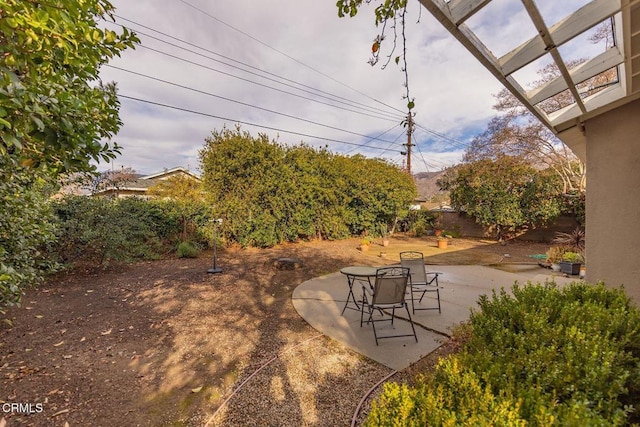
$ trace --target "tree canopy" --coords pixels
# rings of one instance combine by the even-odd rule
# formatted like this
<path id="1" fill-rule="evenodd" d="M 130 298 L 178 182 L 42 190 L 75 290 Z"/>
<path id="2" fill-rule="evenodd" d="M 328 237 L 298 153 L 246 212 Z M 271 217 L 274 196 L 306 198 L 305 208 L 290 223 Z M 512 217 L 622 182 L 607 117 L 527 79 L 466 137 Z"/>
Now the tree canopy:
<path id="1" fill-rule="evenodd" d="M 563 206 L 559 186 L 559 177 L 549 170 L 539 170 L 532 167 L 520 158 L 502 155 L 494 159 L 484 159 L 462 164 L 450 169 L 439 182 L 442 189 L 450 191 L 451 206 L 474 217 L 478 223 L 491 228 L 495 231 L 497 239 L 519 232 L 527 228 L 544 224 L 560 214 Z"/>
<path id="2" fill-rule="evenodd" d="M 318 150 L 305 145 L 286 146 L 270 140 L 263 134 L 254 137 L 238 128 L 231 130 L 226 128 L 221 131 L 213 131 L 200 153 L 205 191 L 210 199 L 216 217 L 224 218 L 221 230 L 226 239 L 248 246 L 269 246 L 285 241 L 313 238 L 337 239 L 376 231 L 382 224 L 392 225 L 396 217 L 406 213 L 412 200 L 416 197 L 416 189 L 411 177 L 398 168 L 383 161 L 356 156 L 348 157 L 333 154 L 323 149 Z"/>
<path id="3" fill-rule="evenodd" d="M 137 42 L 137 38 L 125 29 L 121 34 L 98 26 L 100 19 L 109 19 L 114 8 L 107 0 L 50 0 L 46 1 L 0 0 L 0 44 L 3 50 L 0 62 L 0 155 L 10 158 L 15 165 L 38 167 L 56 172 L 67 172 L 92 169 L 89 160 L 112 159 L 118 152 L 118 147 L 101 141 L 113 136 L 122 124 L 117 113 L 119 105 L 114 84 L 102 84 L 98 75 L 100 66 Z"/>

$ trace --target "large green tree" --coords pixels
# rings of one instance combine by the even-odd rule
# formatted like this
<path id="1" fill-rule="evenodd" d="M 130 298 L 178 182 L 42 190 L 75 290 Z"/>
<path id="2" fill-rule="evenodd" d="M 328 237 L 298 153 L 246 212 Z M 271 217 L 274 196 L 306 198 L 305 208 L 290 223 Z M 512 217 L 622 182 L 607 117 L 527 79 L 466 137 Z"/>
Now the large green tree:
<path id="1" fill-rule="evenodd" d="M 312 238 L 336 239 L 375 231 L 382 224 L 391 225 L 396 217 L 405 213 L 416 194 L 416 188 L 410 176 L 396 167 L 382 161 L 359 156 L 347 157 L 333 154 L 324 149 L 315 149 L 306 145 L 286 146 L 269 140 L 265 134 L 254 137 L 238 128 L 213 132 L 200 152 L 205 190 L 210 198 L 214 216 L 224 219 L 222 231 L 227 239 L 249 246 L 269 246 L 285 241 Z"/>
<path id="2" fill-rule="evenodd" d="M 34 188 L 45 189 L 63 172 L 90 171 L 94 169 L 91 162 L 112 159 L 118 154 L 118 146 L 104 141 L 117 132 L 121 124 L 118 114 L 119 105 L 114 84 L 102 84 L 98 75 L 100 66 L 137 42 L 136 37 L 125 30 L 120 34 L 100 28 L 100 19 L 110 19 L 114 7 L 106 0 L 0 0 L 0 159 L 0 210 L 3 216 L 0 227 L 0 305 L 18 301 L 23 288 L 41 278 L 42 259 L 39 251 L 51 237 L 50 218 L 43 206 L 45 192 L 35 197 Z"/>
<path id="3" fill-rule="evenodd" d="M 133 47 L 138 39 L 124 28 L 122 35 L 99 27 L 100 20 L 110 18 L 114 8 L 107 0 L 0 0 L 0 44 L 2 51 L 0 62 L 0 155 L 10 158 L 14 163 L 32 167 L 42 167 L 56 171 L 71 171 L 91 169 L 90 160 L 111 159 L 117 154 L 117 146 L 104 143 L 103 139 L 112 137 L 118 130 L 121 124 L 118 114 L 119 105 L 114 84 L 102 84 L 99 78 L 99 67 L 128 47 Z"/>
<path id="4" fill-rule="evenodd" d="M 498 240 L 531 227 L 535 227 L 546 223 L 559 215 L 562 209 L 561 185 L 558 176 L 549 169 L 541 170 L 534 168 L 520 158 L 509 156 L 500 156 L 494 159 L 483 159 L 473 162 L 462 164 L 448 170 L 444 177 L 438 181 L 441 188 L 450 192 L 452 206 L 474 217 L 479 224 L 492 228 Z"/>

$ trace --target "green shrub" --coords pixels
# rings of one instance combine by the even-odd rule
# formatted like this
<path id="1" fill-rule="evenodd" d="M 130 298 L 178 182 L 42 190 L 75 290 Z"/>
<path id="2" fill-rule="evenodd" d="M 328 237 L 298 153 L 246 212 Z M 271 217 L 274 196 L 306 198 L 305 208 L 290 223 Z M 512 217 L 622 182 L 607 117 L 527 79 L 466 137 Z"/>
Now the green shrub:
<path id="1" fill-rule="evenodd" d="M 437 221 L 437 217 L 432 212 L 424 210 L 411 210 L 403 220 L 399 224 L 399 230 L 401 231 L 413 233 L 417 238 L 425 235 L 428 230 L 432 230 L 434 228 Z"/>
<path id="2" fill-rule="evenodd" d="M 495 390 L 508 390 L 523 399 L 522 407 L 523 415 L 529 419 L 535 415 L 539 402 L 548 400 L 548 394 L 558 403 L 555 410 L 559 415 L 582 402 L 589 402 L 588 409 L 615 423 L 624 418 L 624 401 L 630 390 L 640 391 L 638 384 L 638 342 L 640 338 L 640 315 L 623 291 L 605 288 L 603 284 L 591 285 L 575 283 L 561 290 L 554 284 L 513 286 L 513 297 L 503 291 L 493 294 L 491 299 L 486 296 L 481 297 L 479 303 L 481 311 L 471 315 L 472 337 L 463 358 L 476 372 L 480 372 Z"/>
<path id="3" fill-rule="evenodd" d="M 48 194 L 45 181 L 23 173 L 9 173 L 10 167 L 5 158 L 0 158 L 0 307 L 19 303 L 24 288 L 41 282 L 46 274 L 55 270 L 58 266 L 46 255 L 46 249 L 53 241 L 55 237 L 53 223 L 55 219 L 47 202 Z"/>
<path id="4" fill-rule="evenodd" d="M 111 199 L 75 196 L 56 201 L 53 205 L 58 224 L 56 245 L 51 248 L 51 256 L 67 263 L 82 261 L 103 264 L 114 261 L 119 262 L 129 262 L 141 259 L 157 259 L 164 253 L 169 253 L 181 231 L 179 222 L 175 218 L 162 204 L 137 198 Z"/>
<path id="5" fill-rule="evenodd" d="M 562 261 L 573 263 L 583 262 L 582 261 L 582 257 L 579 253 L 573 252 L 567 252 L 563 254 Z"/>
<path id="6" fill-rule="evenodd" d="M 489 387 L 485 386 L 478 375 L 463 366 L 456 357 L 451 357 L 440 361 L 433 377 L 422 379 L 415 388 L 393 383 L 385 384 L 384 392 L 378 400 L 374 401 L 371 411 L 364 425 L 369 426 L 455 426 L 459 425 L 480 426 L 525 426 L 526 422 L 519 417 L 519 406 L 517 402 L 507 397 L 494 395 Z"/>
<path id="7" fill-rule="evenodd" d="M 284 242 L 305 239 L 338 239 L 367 233 L 375 235 L 379 223 L 391 224 L 400 216 L 404 216 L 411 202 L 416 196 L 416 188 L 412 178 L 396 166 L 378 159 L 369 159 L 360 155 L 350 156 L 336 155 L 325 149 L 316 149 L 306 145 L 292 146 L 270 141 L 264 133 L 255 137 L 239 128 L 213 132 L 200 152 L 203 184 L 214 216 L 225 219 L 218 230 L 225 241 L 243 246 L 270 247 Z"/>
<path id="8" fill-rule="evenodd" d="M 178 245 L 177 252 L 177 256 L 180 258 L 197 258 L 199 251 L 191 242 L 182 242 Z"/>
<path id="9" fill-rule="evenodd" d="M 629 419 L 632 407 L 640 395 L 640 313 L 621 289 L 607 289 L 603 284 L 591 285 L 577 282 L 561 289 L 554 284 L 514 286 L 511 295 L 504 290 L 479 298 L 480 310 L 473 313 L 465 330 L 465 346 L 459 354 L 441 362 L 433 375 L 426 377 L 413 389 L 395 385 L 389 386 L 375 404 L 368 419 L 368 425 L 518 425 L 545 426 L 549 425 L 600 426 L 624 425 L 635 419 Z"/>
<path id="10" fill-rule="evenodd" d="M 549 263 L 554 263 L 556 264 L 562 261 L 564 254 L 569 251 L 569 248 L 565 246 L 552 246 L 547 250 L 546 255 L 547 256 L 546 261 Z"/>

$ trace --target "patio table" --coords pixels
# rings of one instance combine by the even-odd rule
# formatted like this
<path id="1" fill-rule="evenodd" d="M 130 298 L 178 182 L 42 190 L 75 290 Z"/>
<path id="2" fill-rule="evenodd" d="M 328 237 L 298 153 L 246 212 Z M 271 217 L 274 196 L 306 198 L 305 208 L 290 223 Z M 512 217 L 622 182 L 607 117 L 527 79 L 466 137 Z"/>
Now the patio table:
<path id="1" fill-rule="evenodd" d="M 360 311 L 360 308 L 353 292 L 353 286 L 356 281 L 367 283 L 371 286 L 371 278 L 376 276 L 377 269 L 376 267 L 360 266 L 349 266 L 341 269 L 340 272 L 347 277 L 349 291 L 346 302 L 341 314 L 343 315 L 346 308 Z M 356 308 L 349 306 L 351 300 L 355 304 Z"/>

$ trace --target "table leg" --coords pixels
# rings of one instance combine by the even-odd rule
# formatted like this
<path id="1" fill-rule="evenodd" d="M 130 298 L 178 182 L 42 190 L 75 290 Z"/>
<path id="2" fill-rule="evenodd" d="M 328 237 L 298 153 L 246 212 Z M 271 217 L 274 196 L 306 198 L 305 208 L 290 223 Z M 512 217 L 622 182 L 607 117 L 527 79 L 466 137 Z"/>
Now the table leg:
<path id="1" fill-rule="evenodd" d="M 342 311 L 341 315 L 343 315 L 345 310 L 348 308 L 355 310 L 360 310 L 360 306 L 359 306 L 354 294 L 353 290 L 353 286 L 356 279 L 356 277 L 347 275 L 347 279 L 348 283 L 349 291 L 345 304 Z M 350 298 L 352 300 L 354 304 L 357 308 L 349 307 L 348 306 L 350 302 Z"/>

